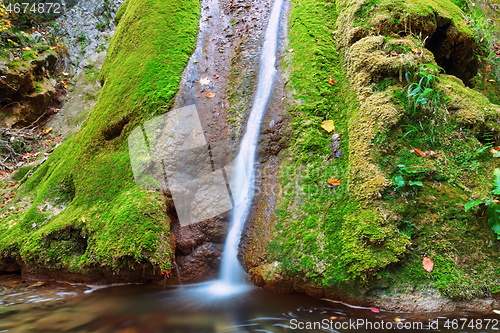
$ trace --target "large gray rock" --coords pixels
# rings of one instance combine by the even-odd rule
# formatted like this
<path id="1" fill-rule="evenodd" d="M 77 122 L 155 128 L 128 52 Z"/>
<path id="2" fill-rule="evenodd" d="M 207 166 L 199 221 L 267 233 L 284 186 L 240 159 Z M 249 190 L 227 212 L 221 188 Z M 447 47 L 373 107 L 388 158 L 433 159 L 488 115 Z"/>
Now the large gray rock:
<path id="1" fill-rule="evenodd" d="M 97 59 L 100 53 L 107 49 L 108 43 L 116 28 L 113 23 L 114 17 L 118 9 L 125 0 L 81 0 L 71 2 L 76 4 L 70 7 L 68 5 L 69 1 L 66 1 L 66 8 L 65 13 L 55 20 L 55 24 L 56 33 L 62 36 L 68 49 L 69 56 L 67 60 L 67 66 L 69 71 L 76 73 L 86 68 L 90 68 Z"/>

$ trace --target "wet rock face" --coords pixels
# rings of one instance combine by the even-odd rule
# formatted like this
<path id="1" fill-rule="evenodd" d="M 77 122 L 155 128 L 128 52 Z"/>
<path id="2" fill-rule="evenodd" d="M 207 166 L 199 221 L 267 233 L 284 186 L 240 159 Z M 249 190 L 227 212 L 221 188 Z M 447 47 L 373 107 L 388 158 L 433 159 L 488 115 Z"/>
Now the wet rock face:
<path id="1" fill-rule="evenodd" d="M 219 271 L 220 261 L 224 245 L 220 243 L 206 243 L 196 248 L 188 256 L 181 256 L 177 258 L 177 262 L 180 273 L 180 283 L 191 283 L 209 280 L 217 277 Z"/>
<path id="2" fill-rule="evenodd" d="M 228 213 L 223 216 L 221 216 L 187 226 L 181 227 L 179 223 L 173 223 L 171 230 L 175 240 L 175 253 L 176 261 L 180 274 L 180 282 L 185 283 L 202 282 L 214 278 L 218 275 L 221 257 L 228 226 Z"/>
<path id="3" fill-rule="evenodd" d="M 194 52 L 184 73 L 173 109 L 189 106 L 195 103 L 202 126 L 205 138 L 212 148 L 215 164 L 219 164 L 220 160 L 216 158 L 216 149 L 223 146 L 226 153 L 233 149 L 235 157 L 239 142 L 244 131 L 244 125 L 251 111 L 258 72 L 259 58 L 264 31 L 270 9 L 269 3 L 242 0 L 236 1 L 202 0 L 202 6 L 197 48 Z M 177 222 L 173 200 L 165 192 L 167 213 L 172 222 L 171 232 L 175 237 L 175 256 L 182 283 L 207 281 L 218 276 L 221 257 L 229 223 L 229 213 L 182 228 Z M 265 157 L 281 150 L 280 142 L 281 125 L 279 116 L 266 120 L 268 131 L 262 135 Z M 269 104 L 269 110 L 276 110 L 280 103 L 279 98 Z M 201 84 L 201 79 L 208 80 L 208 84 Z M 209 98 L 206 93 L 215 94 Z"/>

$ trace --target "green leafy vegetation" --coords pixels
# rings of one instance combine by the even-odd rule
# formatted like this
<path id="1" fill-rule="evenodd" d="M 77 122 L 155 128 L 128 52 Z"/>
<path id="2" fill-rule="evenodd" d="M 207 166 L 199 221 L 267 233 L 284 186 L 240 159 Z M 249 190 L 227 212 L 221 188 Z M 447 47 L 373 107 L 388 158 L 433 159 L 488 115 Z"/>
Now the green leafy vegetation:
<path id="1" fill-rule="evenodd" d="M 432 111 L 437 109 L 440 95 L 438 91 L 436 91 L 436 84 L 439 79 L 437 75 L 443 69 L 433 64 L 423 64 L 413 75 L 417 82 L 410 83 L 407 89 L 407 96 L 411 104 L 413 104 L 413 111 L 416 112 L 418 108 L 423 108 Z M 409 76 L 407 71 L 406 76 L 407 81 L 412 81 Z"/>
<path id="2" fill-rule="evenodd" d="M 494 199 L 482 198 L 484 199 L 471 201 L 464 206 L 466 212 L 471 209 L 482 205 L 486 205 L 488 207 L 487 210 L 488 223 L 492 230 L 497 234 L 497 238 L 500 239 L 500 202 L 498 199 Z M 494 172 L 494 180 L 493 184 L 494 188 L 491 192 L 493 195 L 500 196 L 500 169 L 496 168 Z"/>

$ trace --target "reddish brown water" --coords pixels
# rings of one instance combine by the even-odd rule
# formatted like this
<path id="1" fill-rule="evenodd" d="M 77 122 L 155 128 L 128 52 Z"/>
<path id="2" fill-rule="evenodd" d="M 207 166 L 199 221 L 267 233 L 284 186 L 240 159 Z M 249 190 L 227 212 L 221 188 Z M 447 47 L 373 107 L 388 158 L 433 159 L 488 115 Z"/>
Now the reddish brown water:
<path id="1" fill-rule="evenodd" d="M 422 315 L 384 312 L 374 313 L 370 309 L 351 307 L 298 295 L 283 295 L 270 293 L 258 288 L 251 288 L 249 292 L 233 298 L 226 298 L 216 301 L 208 299 L 192 287 L 170 287 L 135 285 L 98 288 L 65 284 L 25 282 L 18 277 L 0 280 L 0 332 L 97 332 L 144 333 L 167 332 L 171 333 L 210 332 L 387 332 L 397 331 L 416 332 L 493 332 L 500 329 L 500 323 L 493 325 L 500 318 L 497 314 L 482 315 L 471 313 L 449 314 L 428 314 Z M 446 322 L 453 326 L 453 318 L 458 329 L 445 329 Z M 485 325 L 488 319 L 492 320 L 487 330 Z M 409 329 L 396 329 L 405 325 Z M 483 328 L 478 330 L 480 319 Z M 438 319 L 439 329 L 434 329 Z M 472 322 L 476 328 L 469 328 Z"/>

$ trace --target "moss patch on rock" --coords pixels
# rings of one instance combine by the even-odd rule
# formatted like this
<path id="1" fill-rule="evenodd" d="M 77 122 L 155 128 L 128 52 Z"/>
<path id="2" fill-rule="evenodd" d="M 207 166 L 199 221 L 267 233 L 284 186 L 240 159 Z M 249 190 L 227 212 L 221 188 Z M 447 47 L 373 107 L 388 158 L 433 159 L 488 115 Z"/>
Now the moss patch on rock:
<path id="1" fill-rule="evenodd" d="M 284 156 L 281 178 L 282 193 L 274 240 L 270 243 L 268 263 L 252 270 L 249 275 L 260 285 L 278 286 L 277 280 L 295 290 L 304 283 L 323 290 L 321 295 L 346 299 L 368 300 L 370 292 L 394 295 L 408 294 L 419 288 L 430 289 L 456 300 L 490 296 L 498 292 L 499 270 L 498 244 L 481 211 L 475 216 L 464 211 L 464 203 L 489 195 L 495 162 L 489 152 L 499 132 L 500 109 L 477 92 L 463 85 L 477 72 L 477 62 L 472 53 L 472 33 L 462 22 L 461 9 L 451 1 L 315 1 L 293 2 L 290 25 L 290 48 L 294 49 L 288 69 L 298 105 L 290 106 L 293 121 L 290 145 Z M 340 134 L 344 157 L 332 158 L 329 146 L 331 135 L 321 128 L 322 120 L 334 120 L 336 133 Z M 407 95 L 426 79 L 432 80 L 425 100 Z M 454 69 L 455 60 L 448 51 L 460 48 L 462 70 Z M 425 271 L 421 262 L 426 255 L 437 265 L 431 273 Z M 333 178 L 340 180 L 341 185 L 329 190 L 326 181 Z M 446 68 L 447 76 L 437 65 Z"/>
<path id="2" fill-rule="evenodd" d="M 147 262 L 158 271 L 168 271 L 171 266 L 170 232 L 162 195 L 156 192 L 140 189 L 135 185 L 130 165 L 127 141 L 128 134 L 141 123 L 168 110 L 179 83 L 181 74 L 195 46 L 200 8 L 198 1 L 171 2 L 134 0 L 127 0 L 120 14 L 121 19 L 111 43 L 100 76 L 103 86 L 98 102 L 78 133 L 71 137 L 54 151 L 50 157 L 22 186 L 12 204 L 14 206 L 29 202 L 27 207 L 11 213 L 0 221 L 0 252 L 14 250 L 19 252 L 23 261 L 29 265 L 84 273 L 91 267 L 106 267 L 117 273 L 124 265 L 140 267 Z"/>

